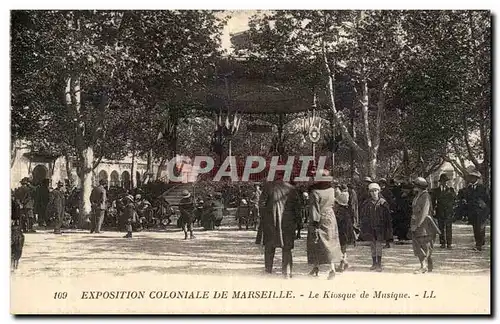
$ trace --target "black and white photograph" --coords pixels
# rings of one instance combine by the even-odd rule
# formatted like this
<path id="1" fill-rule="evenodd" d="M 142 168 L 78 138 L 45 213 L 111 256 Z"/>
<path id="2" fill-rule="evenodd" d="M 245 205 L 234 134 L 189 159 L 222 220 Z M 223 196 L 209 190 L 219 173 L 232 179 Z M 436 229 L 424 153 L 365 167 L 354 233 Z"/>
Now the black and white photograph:
<path id="1" fill-rule="evenodd" d="M 492 81 L 493 13 L 489 10 L 403 10 L 349 9 L 211 10 L 201 9 L 60 9 L 12 9 L 9 14 L 10 188 L 10 312 L 15 315 L 54 314 L 401 314 L 491 315 L 492 229 Z"/>

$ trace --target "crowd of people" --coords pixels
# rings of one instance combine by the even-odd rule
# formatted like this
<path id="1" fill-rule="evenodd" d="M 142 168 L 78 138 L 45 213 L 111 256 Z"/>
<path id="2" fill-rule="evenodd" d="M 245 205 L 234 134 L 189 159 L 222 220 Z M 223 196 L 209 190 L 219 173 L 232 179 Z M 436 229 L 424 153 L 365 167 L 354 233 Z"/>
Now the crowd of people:
<path id="1" fill-rule="evenodd" d="M 61 234 L 61 228 L 75 228 L 79 226 L 79 215 L 81 190 L 59 181 L 54 188 L 50 188 L 50 180 L 46 179 L 35 185 L 28 177 L 21 179 L 21 186 L 15 189 L 11 194 L 12 220 L 19 225 L 24 233 L 31 233 L 36 232 L 34 225 L 36 224 L 38 228 L 53 228 L 55 234 Z M 89 221 L 92 233 L 100 233 L 103 226 L 124 229 L 126 224 L 127 214 L 130 210 L 126 208 L 132 201 L 134 208 L 134 227 L 138 230 L 154 227 L 164 227 L 172 222 L 171 217 L 175 213 L 172 207 L 162 196 L 154 199 L 148 199 L 141 194 L 141 190 L 137 189 L 135 194 L 131 191 L 120 188 L 108 188 L 106 180 L 101 180 L 98 186 L 93 189 L 90 199 L 92 211 Z"/>
<path id="2" fill-rule="evenodd" d="M 57 182 L 55 188 L 51 188 L 49 179 L 45 179 L 35 186 L 28 177 L 21 179 L 21 186 L 15 189 L 11 194 L 11 210 L 12 220 L 26 233 L 31 233 L 36 232 L 33 225 L 38 224 L 39 227 L 45 227 L 49 226 L 54 228 L 54 233 L 61 233 L 61 226 L 69 226 L 72 222 L 71 214 L 76 214 L 78 210 L 79 189 L 75 188 L 67 190 L 62 189 L 66 186 L 62 181 Z"/>
<path id="3" fill-rule="evenodd" d="M 285 277 L 291 277 L 293 264 L 292 252 L 295 240 L 300 237 L 303 222 L 307 221 L 307 259 L 312 268 L 310 275 L 318 277 L 320 265 L 329 265 L 328 279 L 333 279 L 337 271 L 345 271 L 348 267 L 347 246 L 361 240 L 370 242 L 372 262 L 371 270 L 382 272 L 382 257 L 384 248 L 390 248 L 392 242 L 399 243 L 411 241 L 414 254 L 420 262 L 420 266 L 415 273 L 433 272 L 434 264 L 432 257 L 435 239 L 438 234 L 441 248 L 452 249 L 452 223 L 456 220 L 465 220 L 472 225 L 475 239 L 474 251 L 482 251 L 485 241 L 485 229 L 487 220 L 490 214 L 490 197 L 487 188 L 478 181 L 481 177 L 479 172 L 474 171 L 465 176 L 467 186 L 457 192 L 450 185 L 451 180 L 445 173 L 440 176 L 438 188 L 430 189 L 427 181 L 421 177 L 414 179 L 411 183 L 396 179 L 388 181 L 382 178 L 375 182 L 367 176 L 362 183 L 356 183 L 347 185 L 329 181 L 318 181 L 305 188 L 291 182 L 277 181 L 267 184 L 263 193 L 260 223 L 256 243 L 264 245 L 264 260 L 266 272 L 271 273 L 273 268 L 273 261 L 276 248 L 282 248 L 282 272 Z M 318 170 L 324 177 L 329 175 L 328 170 Z"/>
<path id="4" fill-rule="evenodd" d="M 282 248 L 283 274 L 287 277 L 291 276 L 293 263 L 292 252 L 295 240 L 302 238 L 302 230 L 307 229 L 307 259 L 312 268 L 310 274 L 317 277 L 321 264 L 329 265 L 328 279 L 334 278 L 337 271 L 344 271 L 348 268 L 347 247 L 359 241 L 370 241 L 372 262 L 371 270 L 382 271 L 382 256 L 384 248 L 390 248 L 392 244 L 411 242 L 414 253 L 420 262 L 420 267 L 416 272 L 423 273 L 432 271 L 434 266 L 432 255 L 435 238 L 438 234 L 441 248 L 453 248 L 452 223 L 457 220 L 465 220 L 472 225 L 475 239 L 474 251 L 481 251 L 485 243 L 485 226 L 490 213 L 490 198 L 488 189 L 479 181 L 481 174 L 475 171 L 465 176 L 467 185 L 457 193 L 450 184 L 452 179 L 441 173 L 438 186 L 431 190 L 425 178 L 417 178 L 411 182 L 398 178 L 387 180 L 382 178 L 377 181 L 367 177 L 360 181 L 341 184 L 335 181 L 319 181 L 308 184 L 278 181 L 264 183 L 263 190 L 259 183 L 254 184 L 250 191 L 239 197 L 235 215 L 238 229 L 257 230 L 256 243 L 264 245 L 265 270 L 272 273 L 275 248 Z M 108 190 L 106 180 L 101 180 L 91 193 L 90 233 L 98 234 L 102 232 L 103 223 L 127 232 L 124 238 L 132 238 L 133 232 L 153 227 L 170 225 L 176 212 L 164 195 L 148 200 L 138 192 L 134 195 L 126 191 L 118 193 Z M 67 227 L 77 223 L 80 191 L 76 188 L 63 191 L 64 183 L 58 182 L 55 188 L 50 188 L 48 179 L 34 187 L 28 178 L 22 178 L 21 186 L 12 193 L 12 220 L 24 232 L 34 232 L 33 225 L 52 226 L 55 234 L 60 234 L 62 225 Z M 184 190 L 178 206 L 177 227 L 182 228 L 184 239 L 194 239 L 193 228 L 195 224 L 207 230 L 219 229 L 224 218 L 228 213 L 226 200 L 221 192 L 203 192 L 195 198 L 188 190 Z M 330 174 L 325 170 L 317 170 L 325 176 Z"/>

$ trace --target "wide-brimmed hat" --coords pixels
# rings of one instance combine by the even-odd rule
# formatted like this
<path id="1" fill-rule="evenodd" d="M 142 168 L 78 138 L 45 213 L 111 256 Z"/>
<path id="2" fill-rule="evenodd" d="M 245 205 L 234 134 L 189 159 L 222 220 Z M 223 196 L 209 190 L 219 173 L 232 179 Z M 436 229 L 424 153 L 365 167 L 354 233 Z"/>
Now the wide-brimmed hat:
<path id="1" fill-rule="evenodd" d="M 375 190 L 379 190 L 381 189 L 378 183 L 373 183 L 373 182 L 368 185 L 368 190 L 370 191 Z"/>
<path id="2" fill-rule="evenodd" d="M 241 199 L 241 204 L 247 205 L 245 204 L 247 204 L 247 200 L 245 199 Z"/>
<path id="3" fill-rule="evenodd" d="M 134 197 L 131 195 L 127 195 L 122 199 L 128 200 L 132 202 L 134 201 Z"/>
<path id="4" fill-rule="evenodd" d="M 380 178 L 378 182 L 380 184 L 387 184 L 387 180 L 384 178 Z"/>
<path id="5" fill-rule="evenodd" d="M 421 188 L 422 189 L 426 189 L 428 186 L 428 182 L 422 177 L 417 177 L 414 181 L 413 179 L 413 184 L 417 187 Z"/>
<path id="6" fill-rule="evenodd" d="M 476 171 L 471 171 L 473 172 L 468 173 L 468 176 L 472 176 L 477 178 L 481 178 L 481 176 L 480 172 Z"/>
<path id="7" fill-rule="evenodd" d="M 365 176 L 364 181 L 367 182 L 373 183 L 372 179 L 370 178 L 372 177 L 366 177 Z"/>
<path id="8" fill-rule="evenodd" d="M 450 180 L 447 174 L 443 173 L 442 173 L 439 178 L 440 183 L 442 181 L 446 181 Z"/>
<path id="9" fill-rule="evenodd" d="M 182 193 L 182 197 L 184 198 L 188 198 L 192 195 L 191 194 L 188 190 L 183 190 Z"/>

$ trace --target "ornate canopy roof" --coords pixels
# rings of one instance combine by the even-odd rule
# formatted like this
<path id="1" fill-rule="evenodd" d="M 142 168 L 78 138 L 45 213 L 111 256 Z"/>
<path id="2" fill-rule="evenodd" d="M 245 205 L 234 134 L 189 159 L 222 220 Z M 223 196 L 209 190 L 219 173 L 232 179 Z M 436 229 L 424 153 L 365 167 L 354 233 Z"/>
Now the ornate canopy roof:
<path id="1" fill-rule="evenodd" d="M 291 83 L 263 71 L 253 71 L 249 68 L 244 60 L 225 59 L 218 67 L 216 82 L 208 86 L 205 92 L 198 95 L 203 103 L 202 109 L 212 111 L 236 111 L 246 114 L 284 114 L 304 112 L 312 108 L 313 102 L 313 92 L 309 89 L 303 86 Z M 323 109 L 326 105 L 318 105 L 317 109 Z"/>
<path id="2" fill-rule="evenodd" d="M 232 83 L 229 87 L 229 94 L 225 87 L 220 87 L 207 94 L 206 101 L 206 109 L 217 111 L 221 110 L 226 111 L 236 111 L 247 114 L 266 114 L 295 113 L 305 111 L 312 108 L 313 98 L 312 94 L 300 89 L 295 89 L 288 87 L 253 83 L 249 82 L 241 83 L 236 84 Z"/>

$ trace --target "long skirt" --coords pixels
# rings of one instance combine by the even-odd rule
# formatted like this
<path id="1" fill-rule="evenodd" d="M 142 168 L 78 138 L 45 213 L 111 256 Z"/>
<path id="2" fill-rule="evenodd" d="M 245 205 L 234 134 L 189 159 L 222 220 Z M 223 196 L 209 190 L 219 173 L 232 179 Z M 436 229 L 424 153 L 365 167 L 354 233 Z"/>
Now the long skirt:
<path id="1" fill-rule="evenodd" d="M 351 211 L 347 206 L 343 206 L 337 205 L 335 212 L 338 229 L 339 240 L 341 247 L 349 244 L 353 244 L 355 240 L 354 235 L 353 227 L 353 223 Z"/>
<path id="2" fill-rule="evenodd" d="M 426 258 L 430 257 L 432 254 L 434 237 L 430 235 L 425 235 L 427 236 L 413 237 L 412 238 L 412 245 L 414 253 L 414 255 L 418 257 L 420 261 L 424 260 Z"/>
<path id="3" fill-rule="evenodd" d="M 307 255 L 308 263 L 312 265 L 329 264 L 339 262 L 342 257 L 340 246 L 339 237 L 336 218 L 333 210 L 331 210 L 321 215 L 318 229 L 311 222 L 308 227 L 307 244 Z"/>

